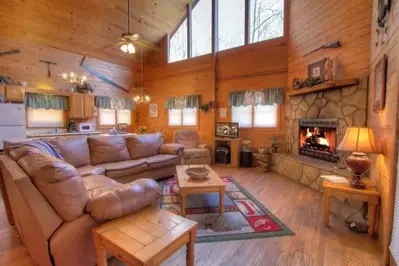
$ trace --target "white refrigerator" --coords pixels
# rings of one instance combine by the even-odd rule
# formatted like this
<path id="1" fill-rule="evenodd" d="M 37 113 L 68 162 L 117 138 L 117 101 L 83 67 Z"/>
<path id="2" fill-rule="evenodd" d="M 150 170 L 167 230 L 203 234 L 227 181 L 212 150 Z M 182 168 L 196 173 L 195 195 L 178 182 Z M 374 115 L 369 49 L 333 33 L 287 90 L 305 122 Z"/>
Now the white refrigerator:
<path id="1" fill-rule="evenodd" d="M 1 103 L 0 106 L 0 150 L 3 150 L 3 141 L 5 140 L 22 139 L 26 138 L 25 115 L 25 108 L 24 104 L 5 104 Z"/>

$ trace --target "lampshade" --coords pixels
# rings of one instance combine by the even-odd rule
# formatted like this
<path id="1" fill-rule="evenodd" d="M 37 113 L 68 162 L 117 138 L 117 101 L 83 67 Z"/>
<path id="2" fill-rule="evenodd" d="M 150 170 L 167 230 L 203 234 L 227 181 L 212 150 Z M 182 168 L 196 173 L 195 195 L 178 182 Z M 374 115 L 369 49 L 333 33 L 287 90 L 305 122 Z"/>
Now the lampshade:
<path id="1" fill-rule="evenodd" d="M 343 139 L 336 150 L 345 151 L 355 152 L 370 153 L 378 153 L 377 146 L 375 140 L 374 134 L 372 129 L 363 127 L 348 127 Z"/>

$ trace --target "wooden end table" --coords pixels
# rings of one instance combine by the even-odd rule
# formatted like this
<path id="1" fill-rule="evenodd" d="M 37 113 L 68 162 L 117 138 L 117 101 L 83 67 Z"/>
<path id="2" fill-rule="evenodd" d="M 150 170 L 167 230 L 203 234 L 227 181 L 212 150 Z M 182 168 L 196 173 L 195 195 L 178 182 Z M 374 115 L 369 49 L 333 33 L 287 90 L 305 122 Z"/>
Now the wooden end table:
<path id="1" fill-rule="evenodd" d="M 370 236 L 373 236 L 375 232 L 376 216 L 376 212 L 378 204 L 379 206 L 380 194 L 371 181 L 365 181 L 366 185 L 366 189 L 360 189 L 352 188 L 349 184 L 340 184 L 332 183 L 326 180 L 323 180 L 324 196 L 324 222 L 327 226 L 329 224 L 330 204 L 330 197 L 342 197 L 358 201 L 367 202 L 369 203 L 369 227 L 368 232 Z"/>
<path id="2" fill-rule="evenodd" d="M 187 265 L 194 266 L 194 244 L 196 239 L 197 223 L 166 211 L 158 208 L 149 207 L 141 211 L 115 220 L 93 229 L 94 241 L 97 253 L 97 266 L 107 266 L 106 252 L 109 252 L 123 262 L 129 265 L 159 265 L 168 257 L 186 244 L 187 248 Z"/>
<path id="3" fill-rule="evenodd" d="M 180 165 L 176 166 L 178 182 L 181 204 L 181 215 L 185 217 L 185 199 L 186 195 L 193 194 L 202 194 L 212 192 L 220 192 L 220 213 L 223 214 L 224 212 L 224 195 L 226 186 L 220 177 L 207 165 L 204 166 L 211 171 L 210 172 L 207 179 L 203 180 L 195 180 L 188 177 L 185 171 L 189 166 L 187 165 Z M 191 167 L 202 167 L 205 165 L 191 165 Z"/>

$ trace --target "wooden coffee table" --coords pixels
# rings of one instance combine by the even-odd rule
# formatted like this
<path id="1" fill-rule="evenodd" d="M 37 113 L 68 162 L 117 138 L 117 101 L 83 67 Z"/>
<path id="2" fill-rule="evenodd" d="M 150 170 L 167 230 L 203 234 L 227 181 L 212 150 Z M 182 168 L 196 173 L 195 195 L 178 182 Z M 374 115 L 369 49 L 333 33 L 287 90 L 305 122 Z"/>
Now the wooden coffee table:
<path id="1" fill-rule="evenodd" d="M 206 179 L 202 180 L 195 180 L 188 177 L 185 171 L 189 166 L 185 165 L 176 166 L 177 172 L 178 183 L 180 195 L 181 205 L 181 215 L 185 217 L 185 196 L 191 194 L 202 194 L 212 192 L 220 192 L 220 213 L 223 214 L 224 212 L 224 201 L 225 185 L 221 178 L 207 165 L 204 166 L 211 171 Z M 205 165 L 191 165 L 191 167 L 202 167 Z"/>
<path id="2" fill-rule="evenodd" d="M 103 266 L 107 265 L 106 253 L 109 252 L 120 260 L 128 265 L 159 265 L 168 257 L 184 245 L 187 245 L 187 265 L 194 266 L 194 244 L 196 239 L 197 223 L 180 216 L 173 214 L 158 208 L 150 207 L 141 211 L 115 220 L 93 229 L 94 241 L 97 253 L 97 266 Z"/>

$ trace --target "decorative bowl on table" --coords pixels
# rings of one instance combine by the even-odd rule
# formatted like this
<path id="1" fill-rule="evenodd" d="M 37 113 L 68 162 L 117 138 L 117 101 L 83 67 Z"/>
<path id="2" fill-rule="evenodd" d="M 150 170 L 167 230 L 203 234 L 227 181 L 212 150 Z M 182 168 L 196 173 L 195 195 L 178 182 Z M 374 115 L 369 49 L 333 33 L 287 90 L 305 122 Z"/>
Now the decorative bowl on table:
<path id="1" fill-rule="evenodd" d="M 200 155 L 195 155 L 190 158 L 189 166 L 185 171 L 185 172 L 190 178 L 197 179 L 205 179 L 209 175 L 210 171 L 211 170 L 207 169 L 205 163 L 203 167 L 191 167 L 191 163 L 193 158 L 197 157 Z"/>

